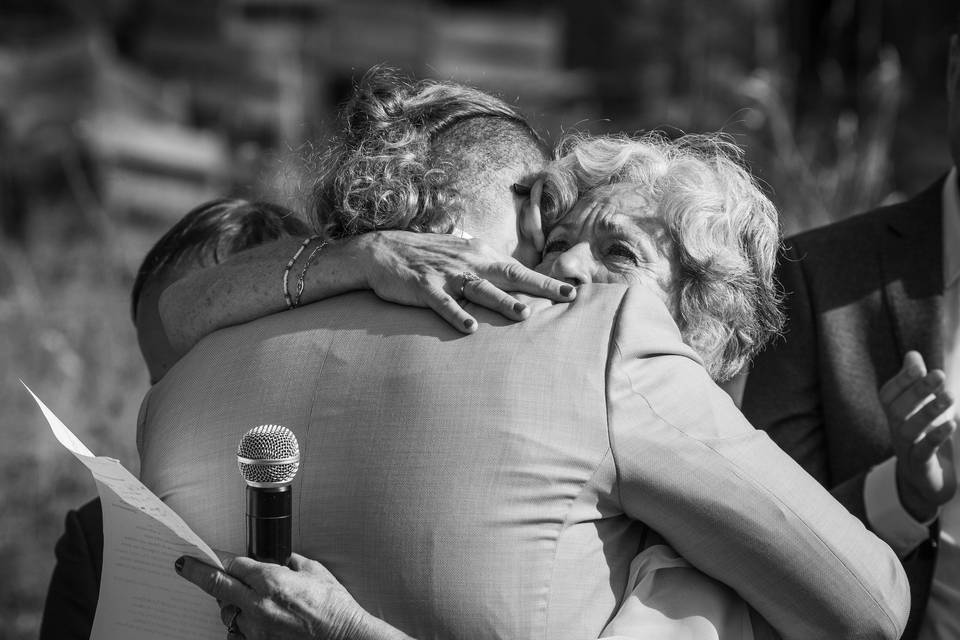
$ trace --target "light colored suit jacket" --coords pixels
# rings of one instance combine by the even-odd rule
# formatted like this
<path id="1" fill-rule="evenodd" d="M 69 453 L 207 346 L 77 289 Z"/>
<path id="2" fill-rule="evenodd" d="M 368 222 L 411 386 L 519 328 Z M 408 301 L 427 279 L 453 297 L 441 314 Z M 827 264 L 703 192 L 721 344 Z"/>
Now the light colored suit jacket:
<path id="1" fill-rule="evenodd" d="M 902 629 L 908 607 L 907 583 L 896 556 L 763 434 L 751 427 L 685 344 L 663 304 L 649 290 L 612 285 L 587 285 L 572 304 L 545 305 L 524 323 L 509 323 L 481 309 L 472 309 L 482 324 L 476 335 L 462 336 L 425 310 L 393 306 L 365 293 L 350 294 L 209 335 L 148 394 L 139 435 L 143 479 L 213 546 L 240 553 L 244 546 L 243 483 L 236 472 L 235 447 L 244 431 L 261 423 L 282 423 L 297 434 L 304 459 L 296 481 L 294 550 L 325 563 L 364 608 L 417 638 L 594 639 L 617 608 L 644 523 L 655 529 L 696 567 L 730 585 L 788 638 L 896 638 Z"/>

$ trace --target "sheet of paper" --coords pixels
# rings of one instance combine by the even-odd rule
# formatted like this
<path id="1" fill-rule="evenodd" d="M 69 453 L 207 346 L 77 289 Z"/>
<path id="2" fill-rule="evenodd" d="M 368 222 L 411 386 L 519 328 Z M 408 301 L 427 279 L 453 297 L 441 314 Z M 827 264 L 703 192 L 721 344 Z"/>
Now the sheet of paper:
<path id="1" fill-rule="evenodd" d="M 91 640 L 168 640 L 223 639 L 225 632 L 215 600 L 176 574 L 173 567 L 175 560 L 182 555 L 191 555 L 222 567 L 218 558 L 205 542 L 196 535 L 183 520 L 115 459 L 94 455 L 27 386 L 40 408 L 57 440 L 91 471 L 97 485 L 103 508 L 104 543 L 103 566 L 98 606 L 91 636 Z"/>

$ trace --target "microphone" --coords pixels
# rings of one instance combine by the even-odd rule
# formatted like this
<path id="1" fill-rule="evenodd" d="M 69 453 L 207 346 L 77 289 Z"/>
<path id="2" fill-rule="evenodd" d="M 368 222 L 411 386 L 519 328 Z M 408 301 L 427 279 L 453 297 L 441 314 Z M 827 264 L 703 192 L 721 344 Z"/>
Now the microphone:
<path id="1" fill-rule="evenodd" d="M 292 493 L 291 484 L 299 468 L 300 455 L 298 442 L 291 430 L 279 425 L 262 425 L 249 430 L 241 439 L 237 451 L 238 469 L 246 482 L 247 556 L 259 561 L 287 565 L 292 549 Z"/>

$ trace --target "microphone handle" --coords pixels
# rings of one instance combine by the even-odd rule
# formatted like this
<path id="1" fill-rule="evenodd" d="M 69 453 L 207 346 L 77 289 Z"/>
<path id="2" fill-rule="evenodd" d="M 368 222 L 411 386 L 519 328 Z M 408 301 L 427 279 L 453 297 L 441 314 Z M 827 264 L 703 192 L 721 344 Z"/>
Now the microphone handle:
<path id="1" fill-rule="evenodd" d="M 292 491 L 290 485 L 273 488 L 252 487 L 247 485 L 247 556 L 261 562 L 273 563 L 285 566 L 289 561 L 292 549 Z"/>

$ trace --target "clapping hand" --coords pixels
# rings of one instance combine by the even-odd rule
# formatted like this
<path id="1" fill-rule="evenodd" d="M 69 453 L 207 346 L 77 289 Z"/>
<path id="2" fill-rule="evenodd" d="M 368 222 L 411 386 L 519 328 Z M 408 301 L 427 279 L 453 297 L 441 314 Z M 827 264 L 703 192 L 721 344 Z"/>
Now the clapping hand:
<path id="1" fill-rule="evenodd" d="M 953 399 L 944 387 L 945 378 L 943 372 L 937 369 L 927 372 L 922 356 L 914 350 L 906 354 L 901 370 L 881 387 L 880 398 L 886 415 L 896 459 L 897 486 L 901 503 L 910 515 L 919 522 L 926 522 L 936 516 L 940 506 L 952 498 L 956 489 L 956 479 L 953 458 L 951 437 L 956 428 L 956 420 L 951 418 L 938 423 L 938 419 L 952 407 Z"/>

